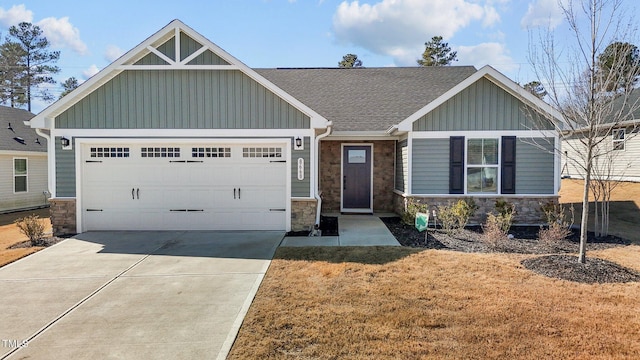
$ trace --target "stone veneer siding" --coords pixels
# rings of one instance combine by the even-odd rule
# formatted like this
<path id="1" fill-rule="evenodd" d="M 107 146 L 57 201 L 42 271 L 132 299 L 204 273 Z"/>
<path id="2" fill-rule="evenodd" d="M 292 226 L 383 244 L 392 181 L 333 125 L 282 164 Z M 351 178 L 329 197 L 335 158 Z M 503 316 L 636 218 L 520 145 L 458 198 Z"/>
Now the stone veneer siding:
<path id="1" fill-rule="evenodd" d="M 544 215 L 540 210 L 540 206 L 550 201 L 558 204 L 558 196 L 523 197 L 513 196 L 479 197 L 468 196 L 448 197 L 428 197 L 416 196 L 408 197 L 395 193 L 394 204 L 395 213 L 402 214 L 406 208 L 406 204 L 409 198 L 428 203 L 430 213 L 435 209 L 437 214 L 437 206 L 446 205 L 455 202 L 462 198 L 473 198 L 478 208 L 474 216 L 470 220 L 470 224 L 481 224 L 486 220 L 486 213 L 495 212 L 495 200 L 502 199 L 515 205 L 516 213 L 514 220 L 514 224 L 541 224 L 545 222 Z"/>
<path id="2" fill-rule="evenodd" d="M 317 201 L 315 199 L 292 200 L 291 205 L 291 231 L 310 231 L 315 224 L 316 214 Z"/>
<path id="3" fill-rule="evenodd" d="M 383 212 L 393 211 L 393 202 L 395 150 L 395 140 L 357 141 L 340 141 L 326 140 L 320 142 L 320 189 L 322 193 L 322 212 L 339 212 L 341 206 L 340 202 L 341 192 L 341 167 L 342 163 L 341 144 L 345 143 L 354 144 L 364 143 L 373 145 L 373 205 L 374 211 Z"/>
<path id="4" fill-rule="evenodd" d="M 53 233 L 54 236 L 73 234 L 77 233 L 76 220 L 76 199 L 50 199 L 50 217 Z"/>

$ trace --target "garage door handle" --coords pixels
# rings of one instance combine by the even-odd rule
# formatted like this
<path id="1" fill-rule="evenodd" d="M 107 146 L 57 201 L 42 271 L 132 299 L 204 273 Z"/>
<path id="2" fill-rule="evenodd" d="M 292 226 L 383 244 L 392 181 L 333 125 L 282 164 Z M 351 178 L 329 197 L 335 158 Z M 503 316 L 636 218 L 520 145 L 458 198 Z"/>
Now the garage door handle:
<path id="1" fill-rule="evenodd" d="M 242 189 L 238 188 L 238 199 L 242 198 L 241 197 L 241 190 Z"/>
<path id="2" fill-rule="evenodd" d="M 138 200 L 139 198 L 139 193 L 140 195 L 139 187 L 136 192 L 137 198 Z"/>
<path id="3" fill-rule="evenodd" d="M 236 199 L 236 188 L 234 188 L 234 199 Z"/>
<path id="4" fill-rule="evenodd" d="M 275 208 L 277 209 L 269 209 L 269 211 L 274 212 L 284 212 L 287 210 L 285 209 Z"/>
<path id="5" fill-rule="evenodd" d="M 132 188 L 132 193 L 131 191 L 132 196 L 132 199 L 136 200 L 135 199 L 135 188 Z"/>

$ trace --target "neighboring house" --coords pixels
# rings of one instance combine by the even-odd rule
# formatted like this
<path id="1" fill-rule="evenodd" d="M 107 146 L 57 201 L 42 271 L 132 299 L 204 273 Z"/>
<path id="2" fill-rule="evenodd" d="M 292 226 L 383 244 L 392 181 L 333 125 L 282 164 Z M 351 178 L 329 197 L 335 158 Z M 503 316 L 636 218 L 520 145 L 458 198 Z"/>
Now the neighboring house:
<path id="1" fill-rule="evenodd" d="M 25 110 L 0 105 L 0 213 L 31 209 L 48 206 L 47 177 L 47 144 L 45 139 L 37 136 L 35 130 L 23 124 L 35 115 Z"/>
<path id="2" fill-rule="evenodd" d="M 539 202 L 557 201 L 561 161 L 550 151 L 539 150 L 526 139 L 548 138 L 553 148 L 559 142 L 554 130 L 532 131 L 526 109 L 543 109 L 542 117 L 558 116 L 550 107 L 489 66 L 478 70 L 471 67 L 325 69 L 252 69 L 176 19 L 69 94 L 40 113 L 31 122 L 32 127 L 51 131 L 50 161 L 52 221 L 55 233 L 107 230 L 219 229 L 304 230 L 316 225 L 321 211 L 367 213 L 378 211 L 401 211 L 407 198 L 423 198 L 432 205 L 466 197 L 475 197 L 484 211 L 491 211 L 496 198 L 505 198 L 517 204 L 520 222 L 539 222 Z"/>
<path id="3" fill-rule="evenodd" d="M 640 138 L 638 134 L 640 130 L 640 107 L 632 112 L 627 111 L 630 115 L 630 119 L 622 122 L 617 126 L 612 128 L 610 124 L 604 124 L 604 131 L 611 129 L 610 133 L 596 138 L 596 141 L 601 141 L 598 150 L 603 155 L 594 160 L 594 165 L 598 170 L 593 174 L 597 178 L 615 181 L 627 181 L 640 182 Z M 574 136 L 567 136 L 562 141 L 563 156 L 561 174 L 563 178 L 584 179 L 584 171 L 580 165 L 585 163 L 583 157 L 586 152 L 586 147 L 580 143 L 581 132 L 577 132 Z M 627 99 L 627 106 L 639 107 L 640 103 L 640 92 L 634 91 Z M 617 109 L 622 109 L 621 105 Z"/>

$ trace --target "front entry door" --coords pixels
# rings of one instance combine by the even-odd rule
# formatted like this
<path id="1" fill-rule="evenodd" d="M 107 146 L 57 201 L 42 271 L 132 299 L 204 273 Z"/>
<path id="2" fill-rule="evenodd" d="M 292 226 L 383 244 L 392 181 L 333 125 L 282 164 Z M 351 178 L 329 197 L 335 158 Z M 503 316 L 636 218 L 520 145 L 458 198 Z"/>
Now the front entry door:
<path id="1" fill-rule="evenodd" d="M 373 212 L 372 203 L 372 145 L 343 145 L 342 168 L 342 204 L 341 211 L 346 212 L 362 212 L 369 213 Z"/>

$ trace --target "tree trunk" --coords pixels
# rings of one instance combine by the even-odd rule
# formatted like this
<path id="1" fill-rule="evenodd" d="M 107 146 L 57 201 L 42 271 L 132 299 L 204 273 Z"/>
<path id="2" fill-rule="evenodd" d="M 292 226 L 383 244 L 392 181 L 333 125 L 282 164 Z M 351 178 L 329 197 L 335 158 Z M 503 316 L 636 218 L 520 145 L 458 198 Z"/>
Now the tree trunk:
<path id="1" fill-rule="evenodd" d="M 589 161 L 586 169 L 583 193 L 582 211 L 581 218 L 580 240 L 578 261 L 583 264 L 586 263 L 586 254 L 588 218 L 589 204 L 589 191 L 591 176 L 591 165 Z M 588 149 L 589 154 L 587 155 L 590 156 L 591 154 L 591 149 Z"/>

